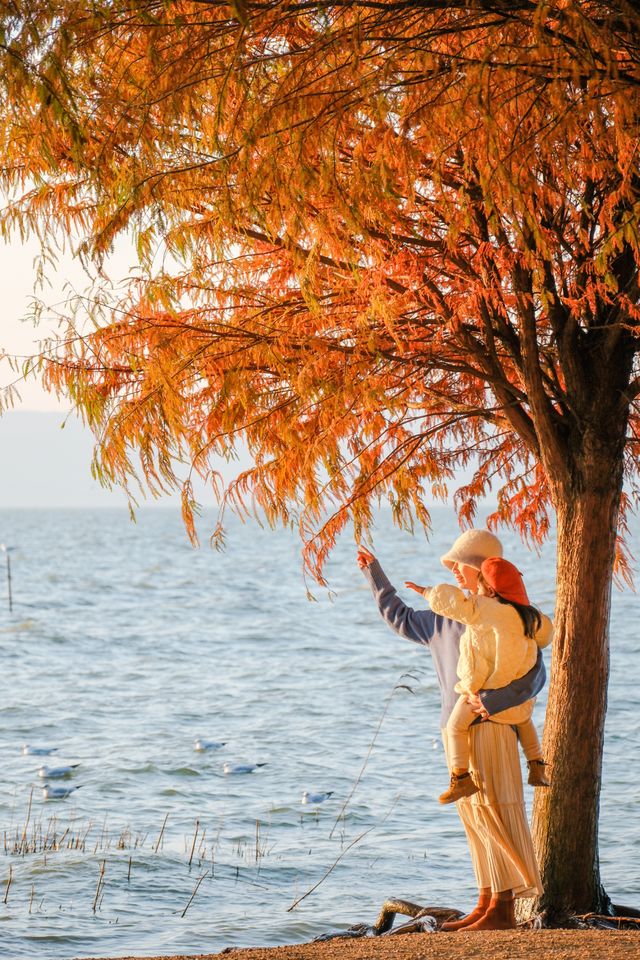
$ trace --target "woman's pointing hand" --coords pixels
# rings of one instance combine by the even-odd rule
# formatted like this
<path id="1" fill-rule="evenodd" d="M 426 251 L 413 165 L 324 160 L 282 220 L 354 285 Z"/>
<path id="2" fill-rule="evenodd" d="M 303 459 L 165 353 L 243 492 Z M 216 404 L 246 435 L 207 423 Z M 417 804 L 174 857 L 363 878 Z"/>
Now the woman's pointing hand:
<path id="1" fill-rule="evenodd" d="M 358 565 L 361 570 L 369 566 L 375 559 L 374 555 L 364 547 L 360 546 L 358 549 L 357 560 Z"/>

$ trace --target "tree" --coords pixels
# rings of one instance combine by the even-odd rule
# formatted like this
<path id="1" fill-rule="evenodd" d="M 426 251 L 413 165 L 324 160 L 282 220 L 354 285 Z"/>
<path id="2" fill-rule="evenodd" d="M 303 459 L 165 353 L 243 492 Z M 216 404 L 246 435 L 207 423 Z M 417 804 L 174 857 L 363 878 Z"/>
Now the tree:
<path id="1" fill-rule="evenodd" d="M 538 906 L 551 922 L 569 913 L 610 909 L 598 870 L 597 825 L 608 666 L 610 597 L 613 572 L 629 575 L 622 540 L 625 514 L 637 492 L 639 372 L 637 363 L 639 222 L 640 12 L 635 3 L 437 2 L 94 2 L 29 0 L 2 4 L 4 186 L 12 197 L 3 214 L 4 228 L 75 237 L 80 254 L 99 263 L 119 233 L 133 234 L 142 270 L 115 300 L 99 290 L 75 303 L 63 335 L 47 346 L 37 367 L 49 388 L 70 396 L 97 436 L 95 469 L 104 482 L 128 485 L 138 473 L 155 490 L 178 485 L 180 461 L 217 486 L 211 455 L 232 456 L 241 437 L 256 461 L 223 492 L 223 502 L 240 511 L 258 506 L 270 521 L 299 524 L 308 565 L 317 575 L 338 533 L 351 522 L 358 537 L 369 528 L 376 499 L 389 498 L 399 524 L 430 523 L 425 499 L 442 497 L 457 465 L 475 463 L 473 481 L 455 493 L 462 523 L 472 521 L 478 496 L 496 488 L 499 507 L 491 522 L 511 524 L 533 543 L 545 537 L 554 510 L 558 531 L 556 636 L 545 743 L 555 782 L 534 807 L 534 831 L 546 891 Z M 184 485 L 184 518 L 193 536 L 193 498 L 189 478 Z"/>

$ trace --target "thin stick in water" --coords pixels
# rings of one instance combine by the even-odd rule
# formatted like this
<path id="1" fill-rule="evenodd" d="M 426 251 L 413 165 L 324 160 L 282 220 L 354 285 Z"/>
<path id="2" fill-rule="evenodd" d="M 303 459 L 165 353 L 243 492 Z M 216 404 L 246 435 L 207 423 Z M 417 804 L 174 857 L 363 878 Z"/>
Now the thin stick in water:
<path id="1" fill-rule="evenodd" d="M 399 681 L 409 677 L 413 679 L 418 679 L 413 675 L 405 672 L 394 685 L 388 696 L 373 737 L 370 743 L 365 759 L 349 794 L 343 804 L 337 816 L 333 826 L 329 834 L 329 839 L 332 839 L 335 830 L 354 794 L 366 768 L 384 720 L 386 716 L 393 697 L 397 690 L 403 689 L 408 691 L 414 693 L 413 689 L 406 684 L 401 684 Z"/>
<path id="2" fill-rule="evenodd" d="M 183 919 L 186 913 L 194 899 L 196 895 L 200 885 L 207 875 L 207 873 L 203 873 L 200 877 L 197 882 L 190 898 L 181 915 Z"/>
<path id="3" fill-rule="evenodd" d="M 167 821 L 168 820 L 169 812 L 167 812 L 162 825 L 160 833 L 156 842 L 153 848 L 153 852 L 158 852 L 162 839 Z"/>
<path id="4" fill-rule="evenodd" d="M 13 609 L 12 592 L 12 587 L 11 568 L 9 551 L 13 548 L 7 547 L 4 543 L 0 543 L 0 550 L 5 554 L 6 560 L 7 581 L 8 597 L 9 610 L 11 613 Z"/>
<path id="5" fill-rule="evenodd" d="M 10 557 L 7 551 L 7 570 L 8 592 L 9 610 L 11 613 L 13 609 L 12 590 L 12 582 L 10 561 Z"/>
<path id="6" fill-rule="evenodd" d="M 33 787 L 31 787 L 29 798 L 27 814 L 24 825 L 21 840 L 21 846 L 22 852 L 26 852 L 27 833 L 28 827 L 30 820 L 32 807 L 33 793 Z"/>
<path id="7" fill-rule="evenodd" d="M 195 828 L 189 861 L 188 864 L 189 868 L 191 868 L 193 858 L 195 849 L 196 841 L 199 829 L 199 821 L 200 820 L 196 819 L 195 824 Z"/>
<path id="8" fill-rule="evenodd" d="M 9 871 L 8 878 L 6 882 L 6 888 L 4 898 L 4 904 L 6 905 L 8 902 L 9 891 L 12 883 L 13 878 L 13 874 L 12 865 L 9 865 Z"/>
<path id="9" fill-rule="evenodd" d="M 101 866 L 97 885 L 93 903 L 93 912 L 96 912 L 98 902 L 102 886 L 104 882 L 104 877 L 106 864 L 106 860 L 102 860 Z"/>
<path id="10" fill-rule="evenodd" d="M 356 837 L 340 854 L 334 862 L 317 883 L 314 884 L 309 890 L 299 897 L 287 908 L 287 912 L 291 912 L 294 908 L 322 884 L 350 849 L 372 831 L 383 824 L 391 814 L 399 799 L 399 794 L 394 800 L 391 807 L 379 824 L 375 824 Z"/>

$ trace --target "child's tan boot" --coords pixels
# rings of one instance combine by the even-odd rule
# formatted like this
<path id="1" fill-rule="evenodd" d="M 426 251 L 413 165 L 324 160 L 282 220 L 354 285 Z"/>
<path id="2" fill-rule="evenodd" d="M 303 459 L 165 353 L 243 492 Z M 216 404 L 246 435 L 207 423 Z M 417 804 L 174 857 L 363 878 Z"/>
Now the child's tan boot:
<path id="1" fill-rule="evenodd" d="M 462 798 L 471 796 L 479 791 L 479 787 L 475 784 L 468 771 L 460 774 L 452 773 L 451 776 L 449 789 L 439 796 L 439 803 L 446 804 L 454 802 Z"/>
<path id="2" fill-rule="evenodd" d="M 543 759 L 536 759 L 535 760 L 527 761 L 529 771 L 528 776 L 528 784 L 532 786 L 546 787 L 550 787 L 550 781 L 546 774 L 545 769 L 547 765 Z"/>

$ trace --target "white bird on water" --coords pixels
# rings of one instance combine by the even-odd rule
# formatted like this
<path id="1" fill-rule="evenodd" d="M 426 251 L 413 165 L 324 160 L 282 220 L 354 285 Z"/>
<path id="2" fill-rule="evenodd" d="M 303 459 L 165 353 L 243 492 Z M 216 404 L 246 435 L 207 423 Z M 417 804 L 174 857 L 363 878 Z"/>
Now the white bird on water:
<path id="1" fill-rule="evenodd" d="M 213 751 L 222 748 L 226 743 L 226 741 L 221 742 L 217 741 L 209 740 L 202 738 L 195 739 L 193 749 L 198 752 Z"/>
<path id="2" fill-rule="evenodd" d="M 317 793 L 313 793 L 306 790 L 303 793 L 301 803 L 304 804 L 319 804 L 324 802 L 332 796 L 334 791 L 329 791 Z"/>
<path id="3" fill-rule="evenodd" d="M 48 756 L 57 751 L 58 747 L 35 747 L 25 743 L 22 747 L 22 755 L 44 756 Z"/>
<path id="4" fill-rule="evenodd" d="M 43 792 L 43 796 L 45 800 L 61 799 L 65 799 L 72 793 L 80 788 L 80 786 L 58 787 L 53 787 L 48 784 L 44 784 L 42 788 Z"/>
<path id="5" fill-rule="evenodd" d="M 247 774 L 251 773 L 258 768 L 266 765 L 266 763 L 246 764 L 236 764 L 226 761 L 223 766 L 223 771 L 225 775 L 232 774 Z"/>
<path id="6" fill-rule="evenodd" d="M 38 769 L 38 777 L 45 779 L 60 779 L 71 776 L 75 769 L 81 764 L 77 763 L 56 767 L 51 767 L 43 766 Z"/>

